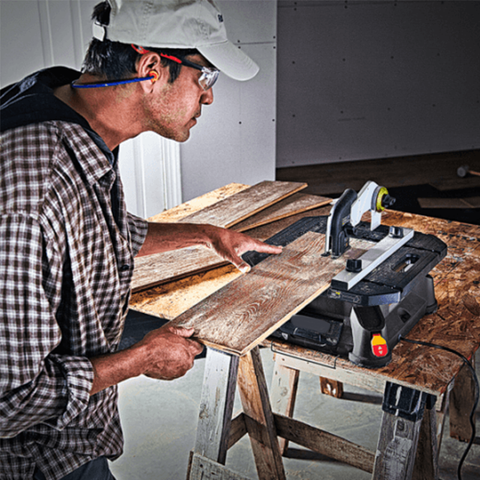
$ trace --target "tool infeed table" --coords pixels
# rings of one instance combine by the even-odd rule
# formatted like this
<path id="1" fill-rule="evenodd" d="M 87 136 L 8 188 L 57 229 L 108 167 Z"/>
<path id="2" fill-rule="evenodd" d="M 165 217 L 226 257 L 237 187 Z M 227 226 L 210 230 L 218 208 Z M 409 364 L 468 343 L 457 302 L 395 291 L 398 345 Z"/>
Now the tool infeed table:
<path id="1" fill-rule="evenodd" d="M 243 479 L 242 474 L 231 472 L 225 465 L 227 452 L 245 433 L 249 435 L 260 479 L 286 479 L 282 458 L 289 440 L 372 473 L 375 479 L 437 478 L 438 447 L 441 437 L 444 413 L 450 397 L 451 434 L 468 439 L 470 426 L 467 417 L 473 396 L 473 387 L 463 369 L 461 360 L 450 353 L 402 342 L 394 348 L 391 364 L 379 369 L 364 369 L 339 358 L 268 339 L 270 334 L 328 287 L 332 277 L 344 267 L 342 258 L 334 260 L 322 257 L 325 236 L 310 232 L 286 247 L 281 255 L 269 257 L 246 274 L 241 274 L 232 267 L 225 266 L 135 293 L 130 308 L 171 320 L 174 325 L 195 327 L 195 336 L 208 347 L 195 448 L 191 454 L 188 479 Z M 396 212 L 387 212 L 384 223 L 404 226 L 440 237 L 450 247 L 447 256 L 433 271 L 439 311 L 419 321 L 407 337 L 448 346 L 471 360 L 480 343 L 480 227 Z M 382 426 L 376 453 L 292 418 L 299 371 L 308 371 L 320 376 L 326 393 L 340 395 L 343 382 L 384 393 Z M 246 232 L 263 241 L 304 215 L 325 215 L 329 207 L 321 207 L 261 226 Z M 259 352 L 261 344 L 275 349 L 275 370 L 269 395 Z M 237 384 L 244 412 L 232 420 L 234 393 Z M 361 253 L 370 247 L 360 243 L 351 247 Z M 224 191 L 220 188 L 216 195 L 222 197 Z M 170 308 L 177 299 L 177 310 Z"/>

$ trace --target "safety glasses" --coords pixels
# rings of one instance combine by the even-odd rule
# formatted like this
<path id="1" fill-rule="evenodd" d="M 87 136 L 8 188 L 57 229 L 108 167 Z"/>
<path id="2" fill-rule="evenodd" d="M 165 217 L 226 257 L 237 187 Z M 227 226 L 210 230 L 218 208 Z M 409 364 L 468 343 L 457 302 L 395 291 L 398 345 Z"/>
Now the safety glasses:
<path id="1" fill-rule="evenodd" d="M 198 81 L 201 87 L 206 91 L 213 87 L 218 78 L 220 71 L 217 69 L 208 67 L 201 65 L 195 63 L 190 61 L 183 57 L 179 57 L 162 53 L 159 53 L 160 56 L 166 58 L 175 62 L 201 71 L 202 75 L 199 77 Z M 143 47 L 134 45 L 131 45 L 138 53 L 143 54 L 150 52 Z"/>
<path id="2" fill-rule="evenodd" d="M 178 60 L 181 60 L 181 64 L 193 68 L 200 70 L 203 74 L 199 77 L 198 81 L 201 87 L 206 91 L 210 89 L 214 85 L 218 78 L 220 71 L 214 68 L 211 68 L 194 63 L 184 58 L 178 58 Z M 161 54 L 160 54 L 162 56 L 166 56 Z"/>

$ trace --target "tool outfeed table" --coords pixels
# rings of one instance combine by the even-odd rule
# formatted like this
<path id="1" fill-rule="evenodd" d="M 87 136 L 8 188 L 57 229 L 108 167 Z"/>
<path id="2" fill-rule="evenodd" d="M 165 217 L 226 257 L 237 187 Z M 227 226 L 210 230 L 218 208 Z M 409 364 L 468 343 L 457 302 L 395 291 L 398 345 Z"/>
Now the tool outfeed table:
<path id="1" fill-rule="evenodd" d="M 438 478 L 438 451 L 446 405 L 450 397 L 451 432 L 463 439 L 469 438 L 469 427 L 466 413 L 472 405 L 473 390 L 459 358 L 446 352 L 401 342 L 393 349 L 391 362 L 384 367 L 372 369 L 357 366 L 345 359 L 271 339 L 270 335 L 328 288 L 333 277 L 345 268 L 346 258 L 324 257 L 325 234 L 308 232 L 283 248 L 282 254 L 268 257 L 245 274 L 209 258 L 198 257 L 188 268 L 193 274 L 171 272 L 170 278 L 155 279 L 155 267 L 146 263 L 139 264 L 139 286 L 130 303 L 133 309 L 168 319 L 175 325 L 195 327 L 195 336 L 208 347 L 195 446 L 191 454 L 187 479 L 243 479 L 241 473 L 232 472 L 225 466 L 228 449 L 247 433 L 250 438 L 259 479 L 286 479 L 282 456 L 289 441 L 370 472 L 375 479 Z M 448 255 L 432 270 L 439 310 L 421 319 L 407 337 L 451 347 L 471 360 L 480 343 L 479 313 L 480 231 L 479 227 L 395 212 L 386 212 L 383 223 L 404 226 L 440 237 L 448 246 Z M 326 393 L 340 396 L 343 382 L 383 392 L 383 419 L 376 452 L 292 418 L 298 380 L 301 371 L 309 371 L 319 376 Z M 256 188 L 233 184 L 153 218 L 158 221 L 177 221 L 198 212 L 221 208 L 222 203 L 240 194 L 248 199 L 250 188 L 254 205 L 248 207 L 250 212 L 228 228 L 234 228 L 246 221 L 254 227 L 242 230 L 264 241 L 304 216 L 329 215 L 328 199 L 299 198 L 299 186 L 291 185 L 290 193 L 259 208 Z M 275 349 L 275 371 L 269 394 L 259 351 L 262 345 Z M 238 386 L 243 412 L 232 420 L 234 395 Z M 351 249 L 357 257 L 371 248 L 362 240 L 352 243 Z M 285 182 L 271 182 L 265 187 L 285 190 Z"/>

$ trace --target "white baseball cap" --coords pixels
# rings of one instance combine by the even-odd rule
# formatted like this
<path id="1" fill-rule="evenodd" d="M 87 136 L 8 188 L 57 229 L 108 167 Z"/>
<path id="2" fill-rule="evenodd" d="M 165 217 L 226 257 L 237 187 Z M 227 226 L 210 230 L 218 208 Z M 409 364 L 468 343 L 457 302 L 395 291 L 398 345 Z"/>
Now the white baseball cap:
<path id="1" fill-rule="evenodd" d="M 213 0 L 108 0 L 111 7 L 109 26 L 94 24 L 94 37 L 100 40 L 106 39 L 113 41 L 146 47 L 165 48 L 196 49 L 219 70 L 235 80 L 248 80 L 254 77 L 259 71 L 258 65 L 240 49 L 232 44 L 227 38 L 223 17 Z"/>

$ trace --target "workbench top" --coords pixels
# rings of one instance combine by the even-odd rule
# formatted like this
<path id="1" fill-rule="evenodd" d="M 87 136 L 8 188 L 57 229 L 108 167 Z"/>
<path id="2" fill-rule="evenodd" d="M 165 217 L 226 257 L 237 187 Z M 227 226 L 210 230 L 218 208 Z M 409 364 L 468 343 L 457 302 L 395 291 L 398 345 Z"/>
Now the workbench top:
<path id="1" fill-rule="evenodd" d="M 297 311 L 327 288 L 334 269 L 327 267 L 328 273 L 321 282 L 318 265 L 327 265 L 320 256 L 323 251 L 323 234 L 310 234 L 309 238 L 297 241 L 280 256 L 272 256 L 253 269 L 251 273 L 243 275 L 232 266 L 226 266 L 161 285 L 133 295 L 130 304 L 132 309 L 171 320 L 180 325 L 194 325 L 198 335 L 206 344 L 240 356 L 265 340 L 268 335 Z M 382 217 L 382 224 L 410 227 L 419 232 L 435 235 L 448 245 L 448 254 L 432 271 L 439 308 L 437 312 L 422 318 L 409 334 L 407 338 L 430 342 L 452 348 L 470 359 L 480 344 L 480 227 L 388 210 Z M 332 367 L 361 372 L 367 376 L 413 385 L 418 389 L 437 395 L 443 393 L 462 366 L 462 361 L 451 353 L 418 345 L 400 343 L 394 348 L 392 362 L 385 367 L 373 370 L 365 369 L 331 356 L 276 342 L 276 348 Z M 264 240 L 304 216 L 328 215 L 329 207 L 322 207 L 292 216 L 248 231 L 251 236 Z M 359 252 L 369 247 L 358 246 Z M 269 313 L 274 311 L 276 316 L 272 319 Z M 220 189 L 219 197 L 226 193 Z M 183 208 L 177 207 L 176 214 Z"/>

